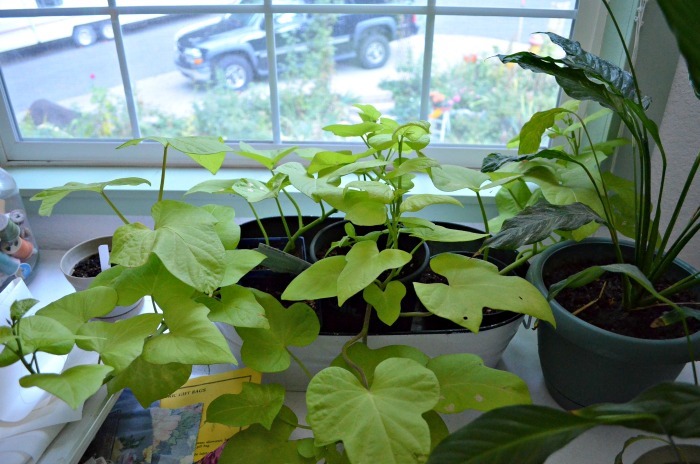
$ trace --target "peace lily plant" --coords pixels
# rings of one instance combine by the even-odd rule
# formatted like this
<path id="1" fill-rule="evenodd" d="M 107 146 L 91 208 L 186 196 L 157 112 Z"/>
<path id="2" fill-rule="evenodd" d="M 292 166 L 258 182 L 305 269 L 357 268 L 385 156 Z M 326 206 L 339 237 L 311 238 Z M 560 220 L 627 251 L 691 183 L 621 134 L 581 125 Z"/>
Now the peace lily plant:
<path id="1" fill-rule="evenodd" d="M 440 168 L 421 151 L 429 144 L 429 125 L 423 121 L 400 125 L 368 105 L 358 105 L 362 123 L 327 127 L 336 135 L 361 138 L 366 148 L 359 153 L 313 150 L 299 153 L 310 158 L 307 166 L 293 161 L 280 163 L 288 151 L 259 151 L 242 144 L 239 154 L 257 159 L 270 171 L 271 182 L 258 184 L 242 180 L 209 181 L 190 190 L 243 195 L 252 205 L 257 201 L 238 187 L 253 186 L 262 196 L 276 202 L 290 185 L 322 205 L 322 216 L 336 210 L 355 226 L 376 226 L 378 231 L 364 237 L 353 234 L 354 226 L 347 227 L 349 250 L 346 255 L 325 257 L 305 270 L 286 288 L 281 301 L 271 295 L 239 284 L 240 279 L 266 259 L 259 251 L 236 249 L 241 235 L 232 208 L 220 205 L 198 206 L 162 198 L 168 151 L 175 148 L 216 174 L 229 147 L 209 137 L 150 138 L 163 146 L 163 166 L 158 198 L 152 208 L 153 228 L 128 221 L 107 196 L 108 187 L 146 183 L 145 179 L 127 178 L 92 184 L 71 183 L 37 194 L 42 214 L 50 214 L 54 205 L 73 191 L 99 192 L 125 223 L 114 232 L 111 260 L 115 266 L 99 275 L 89 289 L 63 297 L 29 316 L 30 301 L 15 302 L 10 323 L 2 329 L 0 365 L 22 362 L 31 373 L 20 380 L 22 385 L 41 387 L 76 407 L 106 383 L 110 393 L 129 387 L 144 407 L 176 390 L 189 378 L 193 365 L 242 362 L 264 373 L 285 371 L 292 362 L 303 364 L 292 348 L 311 345 L 319 335 L 320 321 L 307 301 L 334 296 L 341 304 L 352 295 L 362 294 L 368 314 L 375 310 L 384 323 L 393 324 L 401 315 L 401 300 L 407 289 L 396 278 L 415 250 L 402 250 L 398 245 L 401 234 L 423 241 L 460 241 L 481 239 L 485 235 L 449 229 L 411 215 L 431 205 L 460 203 L 447 195 L 411 194 L 414 178 Z M 247 428 L 230 439 L 220 461 L 268 462 L 270 450 L 287 462 L 424 462 L 435 444 L 449 433 L 440 415 L 474 409 L 483 411 L 505 405 L 531 402 L 525 383 L 514 374 L 485 367 L 479 357 L 466 353 L 430 357 L 410 346 L 391 346 L 372 350 L 366 343 L 367 319 L 362 330 L 345 345 L 330 366 L 311 376 L 306 394 L 307 424 L 302 423 L 285 403 L 285 387 L 278 384 L 246 384 L 240 394 L 220 396 L 207 410 L 207 420 Z M 441 255 L 432 259 L 433 270 L 447 279 L 447 284 L 415 285 L 426 310 L 420 316 L 445 317 L 476 333 L 483 306 L 520 312 L 553 322 L 549 307 L 543 297 L 522 278 L 501 275 L 497 267 L 485 261 L 454 255 Z M 60 374 L 40 373 L 34 357 L 37 352 L 67 354 L 74 346 L 100 354 L 99 364 L 73 367 Z M 106 314 L 115 306 L 132 303 L 146 295 L 153 301 L 153 310 L 116 323 L 95 322 L 90 319 Z M 239 353 L 232 353 L 216 323 L 234 326 L 244 343 Z M 298 429 L 313 437 L 293 440 L 290 435 Z M 144 138 L 126 142 L 120 149 L 144 142 Z M 453 301 L 470 302 L 464 308 Z M 380 250 L 378 237 L 386 237 Z"/>

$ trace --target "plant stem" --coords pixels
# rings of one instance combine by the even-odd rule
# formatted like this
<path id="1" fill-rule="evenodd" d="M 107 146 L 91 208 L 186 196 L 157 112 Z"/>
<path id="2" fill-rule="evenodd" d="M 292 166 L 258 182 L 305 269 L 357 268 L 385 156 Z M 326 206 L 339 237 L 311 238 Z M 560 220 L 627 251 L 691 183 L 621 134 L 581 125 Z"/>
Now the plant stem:
<path id="1" fill-rule="evenodd" d="M 269 238 L 263 225 L 252 203 L 248 202 L 248 204 L 255 218 L 261 232 L 264 238 L 265 242 L 266 245 L 270 246 Z"/>
<path id="2" fill-rule="evenodd" d="M 286 236 L 287 236 L 288 240 L 291 239 L 292 234 L 291 233 L 285 217 L 284 214 L 283 209 L 278 197 L 276 195 L 275 200 L 275 202 L 277 206 L 279 214 L 279 216 L 284 228 Z"/>
<path id="3" fill-rule="evenodd" d="M 101 193 L 102 196 L 107 203 L 117 215 L 123 222 L 125 224 L 129 224 L 129 222 L 125 216 L 120 212 L 116 206 L 107 196 L 103 190 Z"/>
<path id="4" fill-rule="evenodd" d="M 166 168 L 168 152 L 168 144 L 165 145 L 163 152 L 163 159 L 161 169 L 161 176 L 159 189 L 158 200 L 159 202 L 162 201 L 163 196 Z"/>
<path id="5" fill-rule="evenodd" d="M 309 379 L 310 380 L 313 376 L 311 373 L 302 361 L 287 347 L 286 346 L 286 351 L 289 353 L 292 358 L 300 367 L 305 374 Z"/>
<path id="6" fill-rule="evenodd" d="M 348 353 L 349 348 L 358 341 L 362 340 L 366 343 L 372 306 L 367 303 L 363 326 L 360 332 L 355 336 L 346 342 L 343 346 L 341 352 L 343 358 L 346 363 L 359 374 L 361 382 L 365 388 L 369 389 L 368 381 L 365 373 L 360 366 L 355 363 L 350 357 Z"/>

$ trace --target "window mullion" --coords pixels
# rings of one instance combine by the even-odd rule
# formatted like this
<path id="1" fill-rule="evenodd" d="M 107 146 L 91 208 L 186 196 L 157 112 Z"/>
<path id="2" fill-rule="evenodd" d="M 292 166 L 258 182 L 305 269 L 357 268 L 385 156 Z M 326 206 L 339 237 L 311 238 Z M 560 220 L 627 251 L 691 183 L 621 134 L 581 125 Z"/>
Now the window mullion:
<path id="1" fill-rule="evenodd" d="M 429 97 L 431 81 L 431 73 L 433 50 L 435 19 L 435 12 L 436 0 L 428 0 L 426 19 L 424 46 L 424 52 L 422 76 L 421 93 L 420 119 L 427 120 L 429 105 Z"/>
<path id="2" fill-rule="evenodd" d="M 114 35 L 114 42 L 121 75 L 122 82 L 126 103 L 128 113 L 132 129 L 132 134 L 134 138 L 141 137 L 140 129 L 134 95 L 133 94 L 133 88 L 128 68 L 122 32 L 119 16 L 115 9 L 116 5 L 116 0 L 108 0 L 108 4 L 111 9 L 110 13 L 110 17 Z"/>
<path id="3" fill-rule="evenodd" d="M 274 18 L 272 10 L 272 0 L 264 0 L 264 7 L 268 69 L 268 76 L 270 96 L 272 132 L 272 139 L 274 144 L 281 144 L 280 109 L 276 53 Z"/>

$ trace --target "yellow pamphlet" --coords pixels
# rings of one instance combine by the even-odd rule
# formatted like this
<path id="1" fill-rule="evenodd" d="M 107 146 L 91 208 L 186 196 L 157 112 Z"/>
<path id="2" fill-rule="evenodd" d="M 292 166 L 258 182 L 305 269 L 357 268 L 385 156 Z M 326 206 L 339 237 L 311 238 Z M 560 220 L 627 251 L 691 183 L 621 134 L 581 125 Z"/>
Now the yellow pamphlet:
<path id="1" fill-rule="evenodd" d="M 244 382 L 261 383 L 261 374 L 249 368 L 242 368 L 222 373 L 192 378 L 180 388 L 169 396 L 160 401 L 161 408 L 178 408 L 197 403 L 203 403 L 203 410 L 194 457 L 194 462 L 199 461 L 210 452 L 215 450 L 234 434 L 241 430 L 241 428 L 206 422 L 206 411 L 210 403 L 216 398 L 224 394 L 233 394 L 240 393 Z"/>

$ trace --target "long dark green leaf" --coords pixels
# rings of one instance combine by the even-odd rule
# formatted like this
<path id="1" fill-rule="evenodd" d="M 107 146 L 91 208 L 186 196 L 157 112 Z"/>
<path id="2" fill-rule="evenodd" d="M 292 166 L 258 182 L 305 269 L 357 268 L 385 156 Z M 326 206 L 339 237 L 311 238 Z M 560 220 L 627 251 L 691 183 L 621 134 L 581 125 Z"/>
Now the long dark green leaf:
<path id="1" fill-rule="evenodd" d="M 504 221 L 501 231 L 486 241 L 483 245 L 494 248 L 516 249 L 521 246 L 538 242 L 545 239 L 556 230 L 568 231 L 577 229 L 593 221 L 603 224 L 606 222 L 587 206 L 581 203 L 575 203 L 567 205 L 554 205 L 544 202 L 523 209 L 517 216 Z"/>
<path id="2" fill-rule="evenodd" d="M 499 408 L 486 413 L 448 437 L 437 446 L 431 455 L 428 464 L 507 464 L 541 464 L 553 453 L 586 431 L 596 425 L 595 421 L 543 406 L 524 405 Z"/>
<path id="3" fill-rule="evenodd" d="M 582 49 L 579 42 L 573 41 L 548 31 L 547 34 L 553 42 L 558 45 L 565 51 L 566 55 L 562 62 L 574 68 L 582 70 L 588 75 L 596 78 L 607 83 L 611 88 L 622 96 L 630 100 L 636 101 L 636 90 L 634 85 L 634 81 L 630 73 L 607 61 Z"/>
<path id="4" fill-rule="evenodd" d="M 700 42 L 700 28 L 698 28 L 698 21 L 700 21 L 700 3 L 696 0 L 659 0 L 659 5 L 665 17 L 667 22 L 675 36 L 682 54 L 686 60 L 693 88 L 697 97 L 700 98 L 700 47 L 697 46 Z"/>
<path id="5" fill-rule="evenodd" d="M 505 155 L 498 153 L 491 153 L 484 158 L 482 162 L 481 172 L 484 173 L 494 172 L 502 166 L 510 162 L 516 162 L 524 160 L 528 158 L 527 156 L 519 156 Z"/>
<path id="6" fill-rule="evenodd" d="M 653 433 L 666 434 L 682 438 L 700 438 L 700 387 L 692 384 L 677 382 L 660 384 L 647 390 L 629 402 L 622 404 L 606 404 L 590 406 L 575 412 L 578 417 L 595 420 L 602 424 L 620 425 Z"/>

